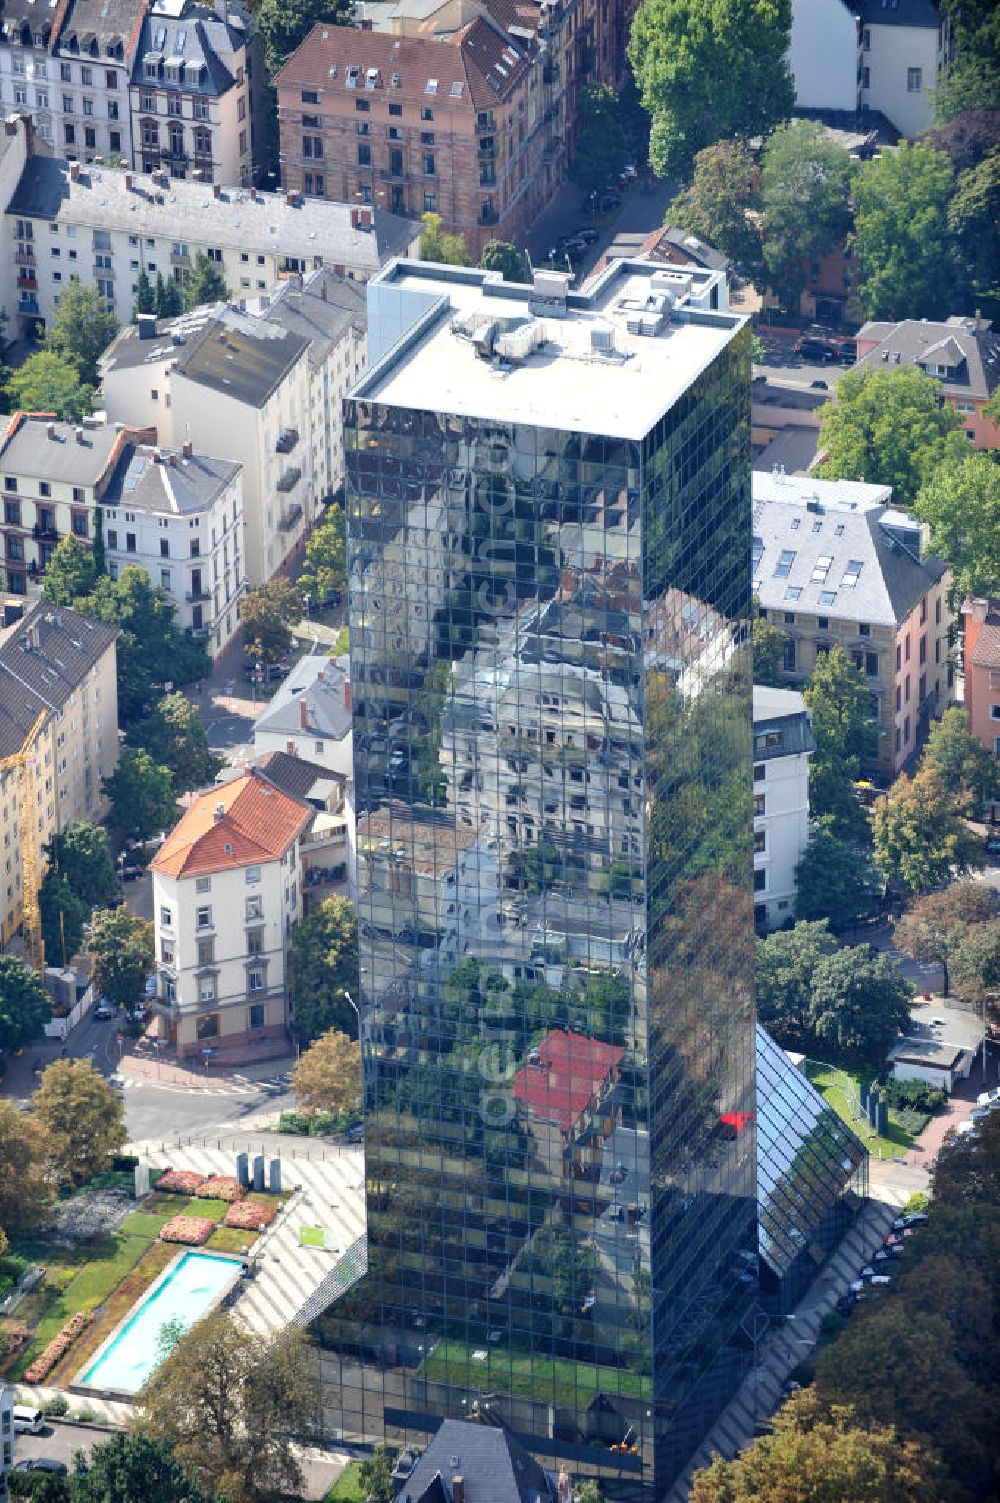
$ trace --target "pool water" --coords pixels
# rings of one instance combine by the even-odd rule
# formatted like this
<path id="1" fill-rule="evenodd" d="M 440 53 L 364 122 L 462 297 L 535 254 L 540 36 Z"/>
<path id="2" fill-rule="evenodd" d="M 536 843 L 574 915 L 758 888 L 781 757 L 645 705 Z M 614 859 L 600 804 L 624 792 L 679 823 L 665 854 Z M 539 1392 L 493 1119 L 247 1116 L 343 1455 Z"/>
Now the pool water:
<path id="1" fill-rule="evenodd" d="M 240 1268 L 240 1258 L 190 1251 L 182 1256 L 162 1281 L 148 1294 L 118 1333 L 78 1381 L 103 1390 L 132 1393 L 139 1389 L 165 1355 L 159 1344 L 160 1331 L 171 1321 L 187 1330 L 214 1305 Z"/>

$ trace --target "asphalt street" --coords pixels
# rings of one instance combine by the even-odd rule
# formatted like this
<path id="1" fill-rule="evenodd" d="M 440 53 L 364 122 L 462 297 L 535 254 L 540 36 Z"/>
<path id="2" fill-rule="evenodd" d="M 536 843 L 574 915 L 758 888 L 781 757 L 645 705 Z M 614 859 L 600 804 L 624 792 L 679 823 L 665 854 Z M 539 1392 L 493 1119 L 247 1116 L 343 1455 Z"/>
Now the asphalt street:
<path id="1" fill-rule="evenodd" d="M 814 382 L 823 381 L 832 394 L 838 380 L 850 367 L 846 364 L 809 361 L 795 354 L 793 348 L 799 336 L 772 333 L 764 327 L 757 330 L 764 347 L 763 360 L 755 364 L 755 370 L 764 372 L 769 380 L 812 390 Z"/>

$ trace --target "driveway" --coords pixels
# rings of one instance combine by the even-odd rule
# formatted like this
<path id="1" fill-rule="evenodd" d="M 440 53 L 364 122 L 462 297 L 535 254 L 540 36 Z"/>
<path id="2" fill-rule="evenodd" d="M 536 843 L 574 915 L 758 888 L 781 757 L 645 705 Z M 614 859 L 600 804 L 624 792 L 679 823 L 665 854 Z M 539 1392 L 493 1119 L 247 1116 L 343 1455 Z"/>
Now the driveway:
<path id="1" fill-rule="evenodd" d="M 545 259 L 550 248 L 559 238 L 585 228 L 596 228 L 600 237 L 577 269 L 582 281 L 600 258 L 614 246 L 614 254 L 624 256 L 634 255 L 641 242 L 654 230 L 662 226 L 667 208 L 677 191 L 676 185 L 665 179 L 653 179 L 632 186 L 623 196 L 620 208 L 608 215 L 594 217 L 585 205 L 585 193 L 567 181 L 538 217 L 525 237 L 525 246 L 534 264 Z"/>

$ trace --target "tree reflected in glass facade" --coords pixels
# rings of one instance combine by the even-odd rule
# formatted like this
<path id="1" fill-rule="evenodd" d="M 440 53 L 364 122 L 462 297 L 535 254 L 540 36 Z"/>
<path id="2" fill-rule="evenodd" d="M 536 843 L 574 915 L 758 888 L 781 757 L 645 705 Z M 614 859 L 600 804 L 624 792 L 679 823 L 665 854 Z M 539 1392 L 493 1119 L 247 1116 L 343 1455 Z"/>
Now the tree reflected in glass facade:
<path id="1" fill-rule="evenodd" d="M 756 1291 L 751 750 L 748 646 L 750 521 L 749 332 L 733 317 L 717 352 L 641 438 L 592 432 L 436 410 L 356 397 L 345 404 L 359 892 L 367 1120 L 368 1273 L 319 1318 L 327 1432 L 348 1441 L 422 1441 L 443 1416 L 488 1418 L 506 1424 L 541 1457 L 602 1477 L 609 1495 L 669 1484 L 746 1368 L 748 1342 L 741 1328 Z"/>

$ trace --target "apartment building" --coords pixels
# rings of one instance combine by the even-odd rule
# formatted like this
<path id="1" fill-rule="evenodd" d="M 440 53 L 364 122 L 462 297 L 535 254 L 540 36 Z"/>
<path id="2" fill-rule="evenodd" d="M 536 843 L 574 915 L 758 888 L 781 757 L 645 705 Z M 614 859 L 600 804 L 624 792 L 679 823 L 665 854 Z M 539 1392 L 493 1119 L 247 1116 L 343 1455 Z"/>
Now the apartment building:
<path id="1" fill-rule="evenodd" d="M 334 659 L 321 654 L 307 654 L 298 660 L 270 702 L 263 707 L 254 724 L 253 741 L 256 752 L 283 752 L 314 763 L 347 778 L 353 777 L 352 707 L 349 658 Z"/>
<path id="2" fill-rule="evenodd" d="M 175 603 L 177 624 L 202 640 L 213 658 L 225 650 L 239 627 L 239 601 L 246 587 L 243 569 L 243 494 L 241 465 L 195 453 L 190 443 L 175 451 L 144 444 L 129 443 L 121 454 L 102 496 L 102 524 L 107 571 L 113 580 L 125 566 L 139 566 Z"/>
<path id="3" fill-rule="evenodd" d="M 196 797 L 152 861 L 157 988 L 154 1004 L 160 1034 L 183 1058 L 209 1048 L 283 1037 L 289 1022 L 286 982 L 292 931 L 303 915 L 300 863 L 301 839 L 313 816 L 312 806 L 284 792 L 253 767 L 231 781 Z"/>
<path id="4" fill-rule="evenodd" d="M 951 24 L 940 12 L 936 0 L 793 0 L 791 38 L 788 59 L 795 85 L 797 106 L 803 110 L 820 110 L 859 115 L 881 113 L 901 135 L 912 137 L 933 123 L 933 94 L 941 68 L 951 59 Z"/>
<path id="5" fill-rule="evenodd" d="M 918 750 L 931 720 L 947 706 L 953 677 L 948 661 L 952 615 L 948 600 L 950 573 L 946 564 L 928 552 L 926 529 L 909 515 L 891 506 L 891 488 L 846 480 L 823 480 L 776 471 L 753 472 L 754 527 L 752 565 L 753 588 L 763 615 L 786 634 L 784 675 L 790 688 L 806 683 L 819 657 L 838 642 L 867 681 L 872 697 L 872 715 L 878 729 L 878 749 L 869 770 L 892 780 Z"/>
<path id="6" fill-rule="evenodd" d="M 102 363 L 103 404 L 109 419 L 155 429 L 159 443 L 172 449 L 189 442 L 198 450 L 212 450 L 243 468 L 244 572 L 249 588 L 266 582 L 296 548 L 315 519 L 319 503 L 313 483 L 309 442 L 310 385 L 307 339 L 235 308 L 221 305 L 172 322 L 162 333 L 151 316 L 119 336 Z"/>
<path id="7" fill-rule="evenodd" d="M 815 747 L 810 715 L 800 692 L 755 685 L 753 691 L 754 766 L 753 771 L 754 823 L 754 900 L 756 925 L 760 932 L 779 927 L 795 917 L 796 871 L 809 839 L 809 811 L 808 788 L 809 758 Z"/>
<path id="8" fill-rule="evenodd" d="M 311 455 L 311 471 L 317 503 L 333 495 L 343 485 L 344 465 L 341 413 L 342 399 L 365 368 L 367 356 L 367 316 L 364 289 L 324 266 L 304 275 L 295 274 L 279 284 L 267 300 L 247 304 L 250 311 L 278 326 L 308 340 L 308 361 L 310 374 L 308 447 Z"/>
<path id="9" fill-rule="evenodd" d="M 264 295 L 285 278 L 327 265 L 343 277 L 364 282 L 392 257 L 417 255 L 420 226 L 394 215 L 303 199 L 294 193 L 281 195 L 169 177 L 164 170 L 149 176 L 42 156 L 37 150 L 30 122 L 20 118 L 5 123 L 2 178 L 7 191 L 0 240 L 0 305 L 9 316 L 11 337 L 33 334 L 52 321 L 62 287 L 74 276 L 97 288 L 122 325 L 131 320 L 140 269 L 182 282 L 200 250 L 218 267 L 234 297 Z"/>
<path id="10" fill-rule="evenodd" d="M 53 609 L 40 600 L 28 605 L 21 618 L 0 631 L 0 759 L 28 750 L 32 753 L 33 814 L 29 828 L 22 827 L 15 769 L 0 772 L 0 828 L 3 840 L 0 884 L 0 942 L 5 947 L 21 923 L 23 898 L 23 850 L 32 841 L 39 870 L 45 870 L 41 850 L 53 834 L 75 820 L 97 821 L 107 812 L 100 781 L 113 773 L 118 757 L 116 628 L 85 617 L 68 608 Z M 31 738 L 39 716 L 45 717 L 40 730 Z"/>
<path id="11" fill-rule="evenodd" d="M 979 598 L 966 602 L 962 610 L 964 621 L 964 700 L 970 732 L 994 755 L 1000 756 L 1000 601 Z"/>
<path id="12" fill-rule="evenodd" d="M 18 412 L 0 430 L 0 486 L 2 490 L 0 528 L 0 589 L 13 596 L 24 596 L 37 587 L 54 548 L 63 537 L 72 536 L 83 545 L 92 548 L 97 528 L 95 512 L 110 473 L 130 436 L 91 418 L 78 426 L 42 415 Z"/>
<path id="13" fill-rule="evenodd" d="M 601 0 L 505 5 L 496 0 L 445 0 L 432 6 L 400 0 L 392 5 L 365 5 L 358 28 L 318 24 L 277 74 L 282 181 L 309 196 L 375 205 L 406 216 L 439 213 L 447 230 L 462 234 L 474 258 L 490 238 L 516 243 L 565 177 L 577 127 L 580 88 L 589 81 L 611 82 L 619 76 L 623 57 L 621 7 Z"/>
<path id="14" fill-rule="evenodd" d="M 173 179 L 195 178 L 198 182 L 248 186 L 255 180 L 254 173 L 254 74 L 264 68 L 252 15 L 234 0 L 218 0 L 217 6 L 172 0 L 152 0 L 144 19 L 135 52 L 129 94 L 135 141 L 132 163 L 146 174 L 163 167 Z"/>
<path id="15" fill-rule="evenodd" d="M 963 428 L 976 449 L 1000 450 L 1000 424 L 983 412 L 1000 384 L 1000 333 L 994 332 L 991 321 L 977 315 L 969 316 L 954 315 L 946 321 L 905 320 L 895 323 L 873 321 L 864 324 L 857 334 L 858 368 L 872 369 L 902 365 L 914 366 L 939 381 L 941 401 L 948 403 L 960 417 Z"/>

